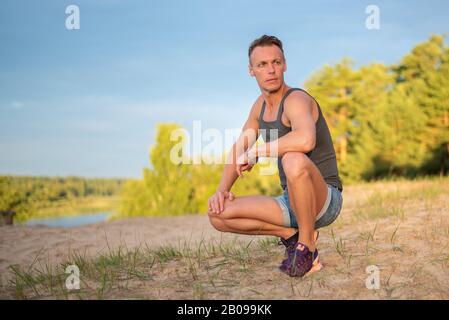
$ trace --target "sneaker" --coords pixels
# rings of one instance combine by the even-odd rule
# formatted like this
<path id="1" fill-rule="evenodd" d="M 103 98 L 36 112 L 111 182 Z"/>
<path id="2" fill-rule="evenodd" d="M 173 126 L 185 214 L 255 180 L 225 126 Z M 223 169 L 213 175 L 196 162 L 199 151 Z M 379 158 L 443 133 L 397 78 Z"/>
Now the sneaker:
<path id="1" fill-rule="evenodd" d="M 319 270 L 323 267 L 319 261 L 318 249 L 312 253 L 307 246 L 299 242 L 294 246 L 294 249 L 285 260 L 284 260 L 279 268 L 281 271 L 287 274 L 292 277 L 302 277 L 310 274 Z"/>
<path id="2" fill-rule="evenodd" d="M 289 256 L 294 248 L 294 247 L 298 241 L 299 236 L 299 232 L 296 232 L 294 235 L 287 239 L 281 238 L 280 237 L 280 242 L 279 240 L 278 245 L 283 245 L 285 246 L 285 250 L 284 255 L 285 257 Z"/>
<path id="3" fill-rule="evenodd" d="M 295 249 L 295 246 L 298 241 L 299 236 L 299 232 L 296 232 L 295 234 L 288 239 L 286 239 L 280 238 L 280 240 L 277 245 L 284 245 L 285 247 L 285 251 L 284 256 L 287 257 L 291 254 L 292 254 Z M 315 229 L 314 234 L 314 239 L 315 243 L 317 242 L 319 235 L 319 231 Z M 318 259 L 318 252 L 316 252 L 316 258 L 315 256 L 313 260 Z"/>

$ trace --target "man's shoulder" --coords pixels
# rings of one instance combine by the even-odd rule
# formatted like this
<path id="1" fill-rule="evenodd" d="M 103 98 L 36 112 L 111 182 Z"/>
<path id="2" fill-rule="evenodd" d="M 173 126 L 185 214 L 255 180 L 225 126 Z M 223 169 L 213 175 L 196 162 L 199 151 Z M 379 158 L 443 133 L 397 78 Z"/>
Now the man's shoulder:
<path id="1" fill-rule="evenodd" d="M 287 118 L 290 122 L 294 119 L 302 119 L 311 117 L 316 124 L 318 120 L 320 112 L 319 109 L 319 105 L 315 98 L 305 91 L 301 90 L 293 90 L 287 97 L 284 102 L 284 112 Z"/>
<path id="2" fill-rule="evenodd" d="M 295 90 L 290 93 L 286 98 L 284 102 L 284 110 L 289 108 L 287 107 L 294 108 L 301 106 L 308 107 L 307 109 L 311 111 L 313 107 L 315 110 L 319 106 L 315 98 L 305 91 L 301 89 L 302 90 Z"/>
<path id="3" fill-rule="evenodd" d="M 310 94 L 305 91 L 301 89 L 299 90 L 295 90 L 290 93 L 286 98 L 284 102 L 284 104 L 288 104 L 303 103 L 309 104 L 315 102 L 315 100 Z"/>
<path id="4" fill-rule="evenodd" d="M 257 98 L 254 102 L 251 108 L 251 110 L 250 112 L 256 116 L 257 116 L 258 119 L 264 99 L 262 94 L 257 97 Z"/>
<path id="5" fill-rule="evenodd" d="M 256 99 L 253 104 L 253 107 L 257 107 L 255 106 L 261 107 L 261 106 L 263 103 L 264 99 L 262 94 L 260 94 Z"/>

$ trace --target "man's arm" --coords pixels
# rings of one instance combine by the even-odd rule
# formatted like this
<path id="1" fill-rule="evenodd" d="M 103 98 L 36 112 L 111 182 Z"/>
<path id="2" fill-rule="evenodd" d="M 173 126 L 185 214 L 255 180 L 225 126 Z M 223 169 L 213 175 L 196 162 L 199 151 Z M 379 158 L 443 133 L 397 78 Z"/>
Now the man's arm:
<path id="1" fill-rule="evenodd" d="M 239 176 L 236 171 L 237 159 L 240 155 L 253 146 L 257 139 L 259 135 L 259 124 L 258 122 L 259 110 L 258 106 L 261 98 L 259 98 L 253 105 L 250 112 L 247 120 L 242 128 L 242 132 L 237 140 L 232 147 L 225 164 L 221 180 L 217 189 L 221 191 L 229 191 Z"/>
<path id="2" fill-rule="evenodd" d="M 259 145 L 250 151 L 252 157 L 279 157 L 283 155 L 287 152 L 293 151 L 306 153 L 314 149 L 316 144 L 316 132 L 315 123 L 312 114 L 312 109 L 315 102 L 310 96 L 303 92 L 292 92 L 285 102 L 284 111 L 290 122 L 291 123 L 292 131 L 278 139 L 264 144 Z"/>

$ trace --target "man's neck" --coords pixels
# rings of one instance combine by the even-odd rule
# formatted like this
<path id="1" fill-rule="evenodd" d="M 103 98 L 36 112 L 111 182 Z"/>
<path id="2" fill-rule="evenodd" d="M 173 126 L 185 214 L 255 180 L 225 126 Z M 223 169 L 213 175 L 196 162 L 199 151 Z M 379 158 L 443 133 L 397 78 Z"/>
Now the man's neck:
<path id="1" fill-rule="evenodd" d="M 283 96 L 284 96 L 285 92 L 289 90 L 291 88 L 284 83 L 276 92 L 272 92 L 264 91 L 262 92 L 264 99 L 266 103 L 266 108 L 270 109 L 268 110 L 273 110 L 273 109 L 278 107 L 279 106 Z"/>

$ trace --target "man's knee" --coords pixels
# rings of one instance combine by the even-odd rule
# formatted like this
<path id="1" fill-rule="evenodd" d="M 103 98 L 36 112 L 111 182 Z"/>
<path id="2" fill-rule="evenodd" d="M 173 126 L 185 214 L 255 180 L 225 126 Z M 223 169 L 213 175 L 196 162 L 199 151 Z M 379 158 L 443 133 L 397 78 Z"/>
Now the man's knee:
<path id="1" fill-rule="evenodd" d="M 221 220 L 220 214 L 210 213 L 209 214 L 209 220 L 211 225 L 218 231 L 222 232 L 226 232 L 227 230 L 226 226 L 223 220 L 222 218 Z"/>
<path id="2" fill-rule="evenodd" d="M 212 226 L 217 230 L 222 232 L 226 232 L 229 230 L 226 226 L 226 220 L 228 219 L 232 219 L 233 215 L 235 215 L 236 209 L 237 208 L 235 204 L 237 200 L 237 199 L 232 200 L 232 201 L 228 199 L 225 199 L 224 204 L 224 209 L 222 212 L 218 213 L 208 212 L 209 220 Z"/>
<path id="3" fill-rule="evenodd" d="M 295 179 L 309 174 L 310 160 L 307 155 L 301 152 L 286 152 L 282 157 L 282 163 L 285 174 L 288 180 Z"/>
<path id="4" fill-rule="evenodd" d="M 235 216 L 237 209 L 237 202 L 239 201 L 238 198 L 232 199 L 234 200 L 230 200 L 227 198 L 225 199 L 224 200 L 223 207 L 223 211 L 221 211 L 218 215 L 222 220 L 223 219 L 228 219 L 233 217 L 234 216 Z M 209 216 L 218 216 L 214 213 L 209 213 Z"/>

